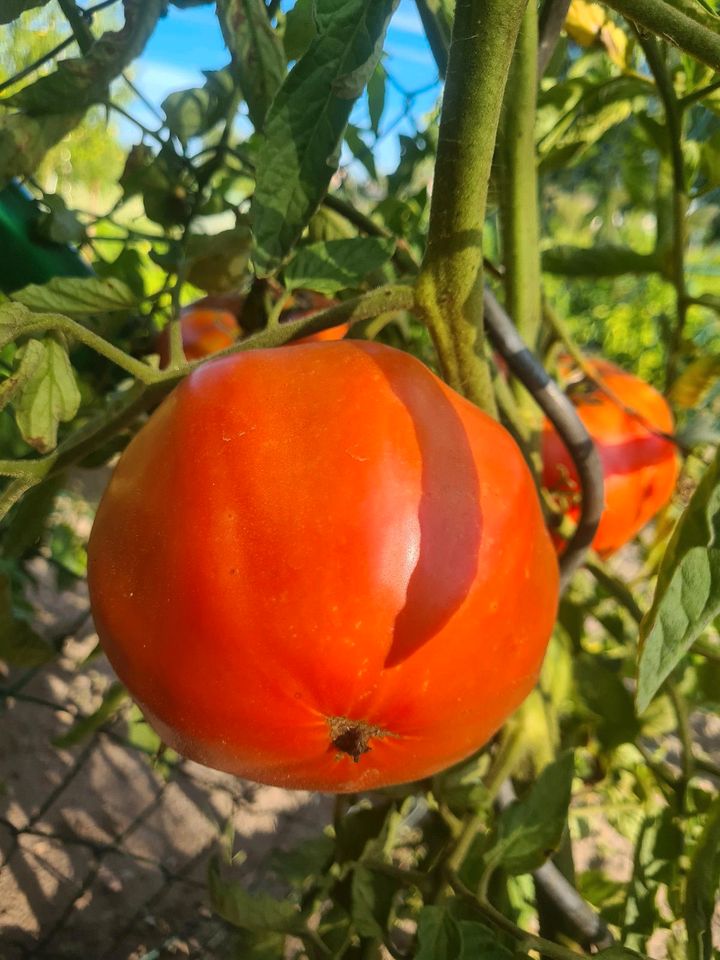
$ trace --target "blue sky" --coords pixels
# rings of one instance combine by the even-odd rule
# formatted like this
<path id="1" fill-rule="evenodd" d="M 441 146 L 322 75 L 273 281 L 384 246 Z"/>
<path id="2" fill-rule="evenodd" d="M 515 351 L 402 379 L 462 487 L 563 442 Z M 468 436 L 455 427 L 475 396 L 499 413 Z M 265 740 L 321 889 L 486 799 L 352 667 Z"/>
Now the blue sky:
<path id="1" fill-rule="evenodd" d="M 213 4 L 183 10 L 170 6 L 168 15 L 160 21 L 141 58 L 134 63 L 133 74 L 136 84 L 153 103 L 159 105 L 168 93 L 201 84 L 204 79 L 200 70 L 217 70 L 228 63 L 229 55 L 222 38 Z M 388 71 L 404 89 L 411 91 L 426 87 L 437 80 L 437 72 L 413 0 L 402 0 L 390 25 L 385 45 L 385 64 Z M 393 127 L 392 134 L 384 139 L 377 158 L 381 167 L 386 171 L 394 168 L 398 155 L 397 133 L 411 132 L 412 124 L 405 121 Z M 386 103 L 381 130 L 390 126 L 403 111 L 403 96 L 389 83 L 386 90 Z M 412 115 L 418 119 L 433 106 L 439 89 L 436 85 L 433 90 L 423 94 L 416 99 Z M 144 122 L 152 122 L 151 117 L 140 103 L 134 103 L 131 112 Z M 367 111 L 359 103 L 352 119 L 361 127 L 366 123 Z M 134 141 L 138 135 L 134 128 L 124 123 L 122 127 L 123 140 Z"/>

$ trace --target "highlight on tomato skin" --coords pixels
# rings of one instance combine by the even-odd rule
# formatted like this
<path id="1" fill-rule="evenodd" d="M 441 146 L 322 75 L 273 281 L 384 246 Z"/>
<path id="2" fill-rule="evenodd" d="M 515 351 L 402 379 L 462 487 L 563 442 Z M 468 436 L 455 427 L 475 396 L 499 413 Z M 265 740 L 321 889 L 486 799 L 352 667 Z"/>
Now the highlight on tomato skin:
<path id="1" fill-rule="evenodd" d="M 664 435 L 671 435 L 674 429 L 674 419 L 667 401 L 654 387 L 605 360 L 592 360 L 590 366 L 606 387 L 607 392 L 586 378 L 568 389 L 580 417 L 596 445 L 602 463 L 605 489 L 605 507 L 592 546 L 603 557 L 609 556 L 630 541 L 671 499 L 680 469 L 675 444 Z M 545 420 L 542 438 L 543 484 L 554 497 L 567 517 L 575 521 L 579 514 L 579 484 L 574 464 L 567 450 L 551 424 Z M 557 549 L 563 549 L 565 541 L 559 535 L 554 535 Z"/>
<path id="2" fill-rule="evenodd" d="M 502 426 L 452 391 L 415 358 L 389 347 L 364 341 L 339 341 L 243 352 L 197 368 L 157 409 L 124 452 L 98 510 L 89 545 L 89 584 L 96 627 L 111 664 L 166 743 L 194 760 L 249 779 L 293 789 L 351 792 L 421 779 L 462 760 L 486 742 L 534 687 L 555 618 L 558 599 L 558 567 L 533 482 L 520 450 Z"/>

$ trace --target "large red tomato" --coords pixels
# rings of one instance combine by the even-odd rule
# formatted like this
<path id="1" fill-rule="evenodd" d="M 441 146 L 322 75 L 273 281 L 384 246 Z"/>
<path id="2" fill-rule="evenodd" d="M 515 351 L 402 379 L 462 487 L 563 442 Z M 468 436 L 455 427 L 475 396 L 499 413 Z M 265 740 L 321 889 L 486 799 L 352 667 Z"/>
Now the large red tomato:
<path id="1" fill-rule="evenodd" d="M 334 792 L 357 791 L 421 778 L 464 758 L 486 741 L 525 697 L 535 682 L 555 615 L 558 593 L 558 567 L 530 473 L 516 444 L 501 426 L 448 388 L 417 360 L 391 348 L 368 342 L 341 341 L 254 351 L 212 361 L 195 371 L 166 399 L 124 452 L 98 510 L 89 546 L 89 583 L 97 630 L 115 669 L 166 743 L 195 760 L 266 784 Z"/>
<path id="2" fill-rule="evenodd" d="M 578 413 L 597 447 L 603 467 L 605 490 L 605 507 L 592 547 L 603 556 L 609 555 L 629 541 L 670 499 L 677 479 L 678 463 L 674 444 L 653 431 L 670 434 L 674 428 L 672 413 L 663 396 L 649 384 L 606 361 L 592 361 L 593 368 L 617 401 L 587 380 L 569 391 Z M 546 421 L 542 437 L 543 481 L 545 486 L 569 505 L 567 512 L 573 520 L 578 516 L 578 482 L 575 467 L 565 447 L 550 423 Z"/>

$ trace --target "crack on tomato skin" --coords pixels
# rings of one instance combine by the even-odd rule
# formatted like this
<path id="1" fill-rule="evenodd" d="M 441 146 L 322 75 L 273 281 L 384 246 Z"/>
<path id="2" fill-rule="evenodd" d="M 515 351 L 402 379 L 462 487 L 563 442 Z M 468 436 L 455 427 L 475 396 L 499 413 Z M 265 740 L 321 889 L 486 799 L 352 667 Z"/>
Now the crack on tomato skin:
<path id="1" fill-rule="evenodd" d="M 326 719 L 329 729 L 331 745 L 335 747 L 340 753 L 351 757 L 354 763 L 359 763 L 361 756 L 371 751 L 370 738 L 389 736 L 389 732 L 383 729 L 360 720 L 351 720 L 345 717 L 327 717 Z"/>

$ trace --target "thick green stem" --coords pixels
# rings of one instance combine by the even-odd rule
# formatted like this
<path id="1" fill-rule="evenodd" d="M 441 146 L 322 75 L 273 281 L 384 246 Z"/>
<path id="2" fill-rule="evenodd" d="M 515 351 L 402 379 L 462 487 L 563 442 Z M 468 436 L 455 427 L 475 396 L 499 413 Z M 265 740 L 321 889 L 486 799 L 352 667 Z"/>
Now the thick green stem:
<path id="1" fill-rule="evenodd" d="M 645 30 L 667 39 L 699 60 L 707 64 L 716 70 L 720 70 L 720 37 L 715 26 L 702 22 L 694 16 L 689 16 L 685 9 L 678 9 L 682 4 L 660 0 L 607 0 L 609 6 Z M 687 4 L 683 3 L 681 7 L 686 8 Z"/>
<path id="2" fill-rule="evenodd" d="M 668 348 L 665 382 L 666 388 L 673 382 L 676 372 L 678 356 L 681 351 L 687 317 L 688 306 L 685 273 L 685 254 L 688 241 L 687 227 L 688 199 L 682 144 L 683 132 L 682 113 L 665 60 L 654 38 L 640 36 L 640 41 L 664 107 L 669 144 L 669 156 L 672 173 L 672 194 L 671 211 L 672 239 L 668 272 L 676 291 L 676 323 Z"/>
<path id="3" fill-rule="evenodd" d="M 483 265 L 482 240 L 492 159 L 504 91 L 513 51 L 527 0 L 457 0 L 441 118 L 427 248 L 417 287 L 417 304 L 433 338 L 447 383 L 487 411 L 496 414 L 483 337 Z"/>
<path id="4" fill-rule="evenodd" d="M 500 211 L 507 309 L 519 333 L 531 350 L 536 349 L 541 319 L 540 258 L 540 232 L 538 206 L 538 188 L 535 143 L 535 120 L 537 104 L 537 62 L 538 24 L 535 4 L 529 4 L 525 12 L 507 83 L 499 139 L 499 163 L 502 179 Z"/>
<path id="5" fill-rule="evenodd" d="M 39 314 L 32 317 L 21 327 L 22 336 L 53 330 L 62 332 L 70 338 L 90 348 L 133 376 L 142 383 L 151 383 L 159 379 L 158 373 L 147 364 L 129 355 L 83 325 L 72 319 L 58 314 Z"/>

